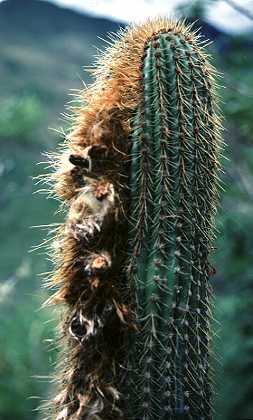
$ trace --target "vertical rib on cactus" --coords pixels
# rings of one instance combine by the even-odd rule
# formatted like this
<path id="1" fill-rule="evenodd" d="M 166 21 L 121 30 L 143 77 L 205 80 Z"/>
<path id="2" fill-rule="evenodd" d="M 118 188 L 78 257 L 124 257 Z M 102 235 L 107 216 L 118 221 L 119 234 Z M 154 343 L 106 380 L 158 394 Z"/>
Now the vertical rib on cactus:
<path id="1" fill-rule="evenodd" d="M 212 418 L 209 358 L 210 350 L 210 291 L 208 258 L 213 238 L 213 218 L 216 209 L 219 145 L 219 121 L 217 117 L 213 77 L 214 71 L 208 62 L 197 36 L 183 25 L 162 19 L 157 19 L 138 26 L 133 26 L 122 32 L 98 63 L 95 73 L 95 82 L 82 94 L 83 103 L 75 113 L 74 126 L 68 137 L 64 151 L 56 161 L 56 171 L 52 176 L 58 196 L 65 200 L 69 212 L 55 242 L 56 270 L 52 280 L 61 286 L 51 301 L 66 301 L 67 307 L 63 330 L 66 343 L 62 357 L 63 365 L 58 392 L 51 417 L 57 420 L 80 419 L 98 420 L 121 419 L 145 420 L 186 418 L 196 420 Z"/>
<path id="2" fill-rule="evenodd" d="M 209 252 L 212 216 L 216 193 L 217 159 L 217 122 L 212 110 L 212 101 L 209 77 L 205 62 L 197 47 L 186 41 L 180 33 L 162 31 L 152 36 L 146 43 L 141 73 L 142 77 L 143 96 L 132 136 L 133 147 L 132 176 L 139 172 L 143 174 L 132 182 L 132 204 L 136 206 L 132 230 L 133 236 L 130 254 L 134 249 L 134 257 L 129 264 L 135 266 L 135 277 L 137 321 L 139 331 L 131 358 L 132 368 L 135 372 L 131 386 L 130 405 L 133 401 L 132 418 L 160 419 L 178 416 L 188 416 L 195 419 L 211 418 L 210 403 L 210 379 L 208 371 L 209 307 L 208 263 L 207 258 Z M 134 227 L 143 219 L 142 233 Z M 140 156 L 135 156 L 136 149 Z"/>

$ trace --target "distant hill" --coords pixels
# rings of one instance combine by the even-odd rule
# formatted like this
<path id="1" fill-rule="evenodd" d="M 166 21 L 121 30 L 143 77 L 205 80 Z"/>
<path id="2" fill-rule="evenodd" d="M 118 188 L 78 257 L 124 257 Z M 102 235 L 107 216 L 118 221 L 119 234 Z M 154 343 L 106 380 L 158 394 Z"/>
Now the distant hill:
<path id="1" fill-rule="evenodd" d="M 0 93 L 0 100 L 12 95 L 36 94 L 47 108 L 49 112 L 48 118 L 50 122 L 54 120 L 57 114 L 63 110 L 63 104 L 69 99 L 67 95 L 70 88 L 77 88 L 81 86 L 81 79 L 88 82 L 88 75 L 83 71 L 83 67 L 91 64 L 92 58 L 96 53 L 96 47 L 101 46 L 102 42 L 98 37 L 106 37 L 106 32 L 117 31 L 120 25 L 107 19 L 93 17 L 62 8 L 45 1 L 33 0 L 6 0 L 0 4 L 0 70 L 2 83 Z"/>
<path id="2" fill-rule="evenodd" d="M 0 4 L 1 33 L 8 28 L 10 23 L 15 24 L 16 32 L 20 31 L 24 33 L 42 34 L 49 37 L 51 33 L 58 34 L 61 32 L 78 32 L 81 34 L 89 34 L 93 35 L 98 32 L 104 33 L 108 31 L 114 30 L 118 27 L 117 23 L 105 18 L 101 18 L 91 17 L 87 15 L 76 12 L 70 9 L 65 9 L 47 1 L 33 0 L 5 0 Z"/>

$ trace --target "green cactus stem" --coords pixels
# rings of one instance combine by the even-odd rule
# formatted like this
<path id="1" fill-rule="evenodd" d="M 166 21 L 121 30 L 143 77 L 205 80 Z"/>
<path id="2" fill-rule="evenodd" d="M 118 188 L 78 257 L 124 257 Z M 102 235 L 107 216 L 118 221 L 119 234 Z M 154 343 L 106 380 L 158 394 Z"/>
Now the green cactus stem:
<path id="1" fill-rule="evenodd" d="M 162 19 L 156 19 L 139 26 L 134 26 L 124 30 L 100 59 L 95 74 L 95 83 L 84 92 L 82 105 L 75 113 L 73 126 L 65 144 L 65 149 L 53 163 L 57 170 L 52 176 L 58 197 L 64 200 L 68 211 L 66 221 L 60 229 L 54 243 L 55 270 L 52 281 L 60 286 L 50 302 L 66 302 L 66 313 L 63 325 L 64 348 L 59 369 L 58 391 L 49 418 L 57 420 L 108 420 L 112 419 L 143 420 L 167 420 L 171 419 L 212 420 L 212 387 L 210 361 L 210 301 L 211 295 L 209 255 L 214 237 L 214 216 L 217 208 L 219 161 L 221 144 L 214 76 L 215 72 L 210 64 L 198 36 L 182 24 Z"/>
<path id="2" fill-rule="evenodd" d="M 136 317 L 138 329 L 131 355 L 129 382 L 129 405 L 132 409 L 131 418 L 160 419 L 176 418 L 211 419 L 209 348 L 210 293 L 208 256 L 213 233 L 212 222 L 216 206 L 217 190 L 217 118 L 213 111 L 213 98 L 208 72 L 204 61 L 197 48 L 186 40 L 180 33 L 162 32 L 152 36 L 145 45 L 141 71 L 143 97 L 135 116 L 131 134 L 132 148 L 131 183 L 132 226 L 130 248 L 129 276 L 134 279 L 136 294 Z"/>

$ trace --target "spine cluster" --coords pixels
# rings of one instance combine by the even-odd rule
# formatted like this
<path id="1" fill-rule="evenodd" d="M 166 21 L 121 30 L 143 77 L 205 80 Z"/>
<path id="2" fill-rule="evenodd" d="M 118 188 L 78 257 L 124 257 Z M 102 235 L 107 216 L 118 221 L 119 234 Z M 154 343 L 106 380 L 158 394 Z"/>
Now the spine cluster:
<path id="1" fill-rule="evenodd" d="M 214 91 L 213 71 L 196 35 L 183 25 L 162 19 L 157 19 L 138 26 L 131 27 L 122 33 L 100 60 L 95 73 L 96 81 L 84 94 L 85 103 L 78 111 L 64 151 L 55 161 L 56 171 L 52 176 L 57 194 L 63 201 L 68 215 L 55 240 L 53 258 L 55 265 L 52 281 L 58 288 L 50 303 L 65 302 L 65 315 L 61 330 L 63 350 L 60 358 L 58 390 L 48 418 L 56 420 L 166 420 L 171 419 L 212 420 L 211 394 L 210 351 L 211 289 L 209 279 L 212 270 L 208 261 L 214 235 L 213 218 L 216 211 L 218 181 L 220 140 L 219 135 L 220 125 Z"/>

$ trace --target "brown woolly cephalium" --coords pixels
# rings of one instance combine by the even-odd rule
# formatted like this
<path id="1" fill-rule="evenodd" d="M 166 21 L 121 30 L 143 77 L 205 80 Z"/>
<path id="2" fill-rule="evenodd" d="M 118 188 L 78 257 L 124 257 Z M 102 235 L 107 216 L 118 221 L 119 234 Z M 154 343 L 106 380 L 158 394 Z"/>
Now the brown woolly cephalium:
<path id="1" fill-rule="evenodd" d="M 182 24 L 163 19 L 156 19 L 138 26 L 132 26 L 119 33 L 93 70 L 95 81 L 90 87 L 80 94 L 81 106 L 74 110 L 73 125 L 60 154 L 52 163 L 56 170 L 50 177 L 57 196 L 63 200 L 68 211 L 66 221 L 59 231 L 53 245 L 55 269 L 51 281 L 58 286 L 57 292 L 50 298 L 49 303 L 65 302 L 66 313 L 62 328 L 64 346 L 59 369 L 58 392 L 53 402 L 49 418 L 56 420 L 77 420 L 144 419 L 149 420 L 171 418 L 178 413 L 198 420 L 206 409 L 206 419 L 210 419 L 209 394 L 206 353 L 209 321 L 207 311 L 209 295 L 207 258 L 210 247 L 212 219 L 215 210 L 218 164 L 217 159 L 219 122 L 212 106 L 214 68 L 209 65 L 197 35 Z M 130 414 L 126 416 L 127 408 L 123 396 L 126 382 L 133 389 L 143 383 L 142 378 L 149 379 L 142 391 L 149 393 L 141 398 L 130 393 Z M 129 361 L 133 371 L 129 371 L 128 348 L 132 336 L 136 336 L 137 350 L 134 354 L 140 356 L 140 363 Z M 154 377 L 147 369 L 148 360 L 153 360 Z M 142 328 L 143 319 L 153 320 L 151 327 Z M 154 343 L 157 354 L 153 357 L 153 344 L 147 349 L 146 343 Z M 154 278 L 145 280 L 147 267 Z M 198 396 L 202 399 L 200 412 L 196 406 Z M 195 386 L 194 378 L 200 376 L 200 382 Z M 195 325 L 200 334 L 194 338 Z M 184 354 L 177 347 L 180 340 Z M 145 303 L 140 292 L 149 298 Z M 168 275 L 166 282 L 159 276 Z M 142 345 L 139 339 L 141 335 L 145 338 Z M 173 80 L 166 79 L 167 71 Z M 171 351 L 163 355 L 165 347 Z M 156 400 L 161 396 L 160 407 Z M 203 327 L 207 331 L 202 338 Z M 198 192 L 204 192 L 204 199 Z"/>

